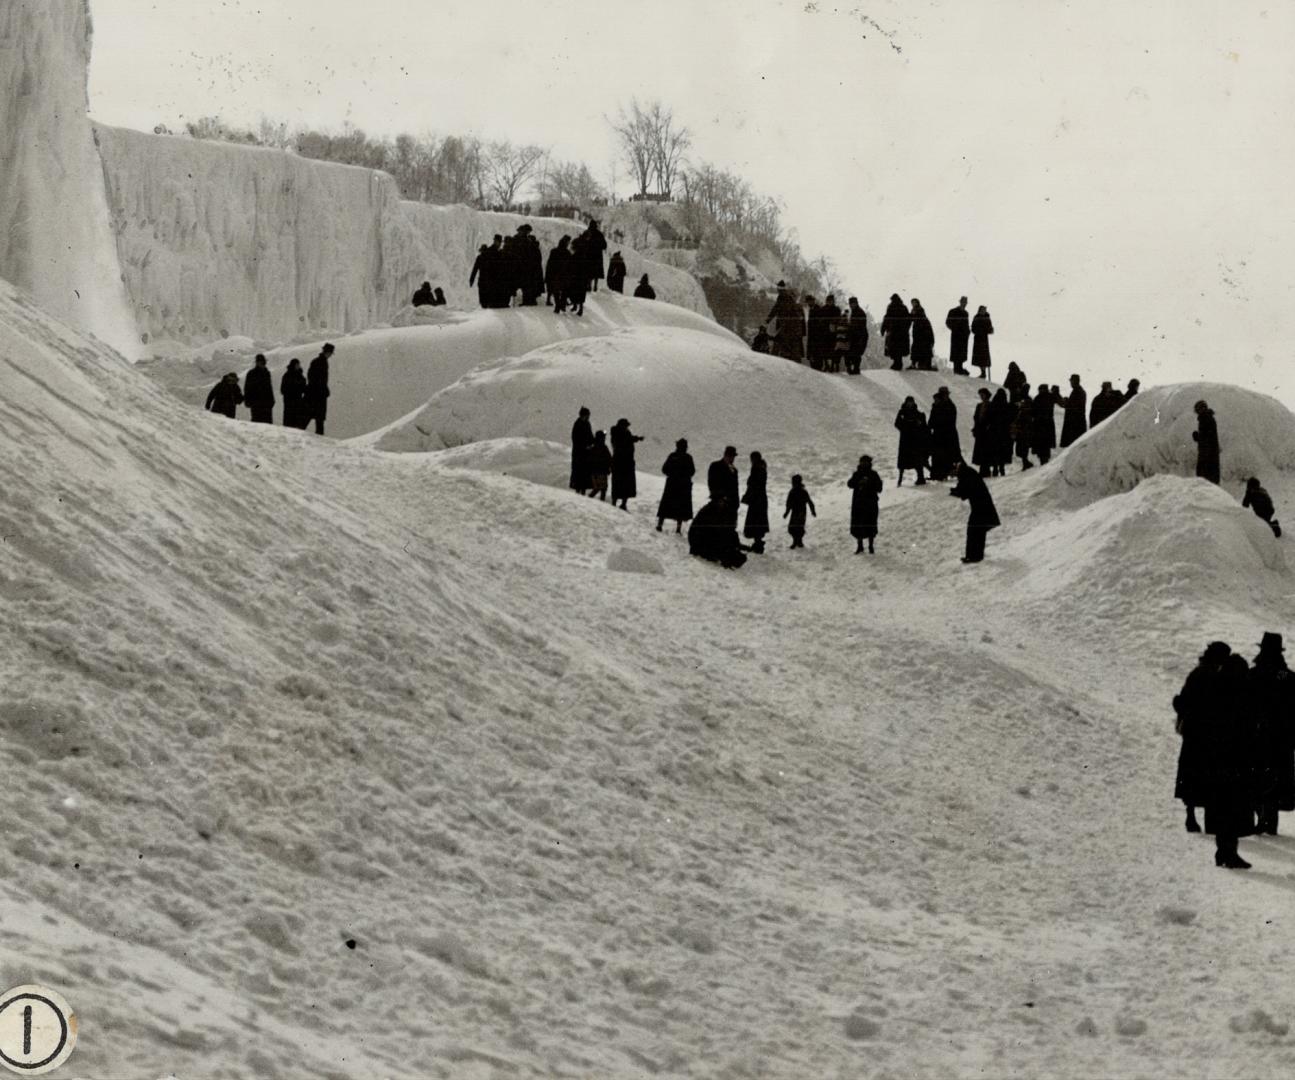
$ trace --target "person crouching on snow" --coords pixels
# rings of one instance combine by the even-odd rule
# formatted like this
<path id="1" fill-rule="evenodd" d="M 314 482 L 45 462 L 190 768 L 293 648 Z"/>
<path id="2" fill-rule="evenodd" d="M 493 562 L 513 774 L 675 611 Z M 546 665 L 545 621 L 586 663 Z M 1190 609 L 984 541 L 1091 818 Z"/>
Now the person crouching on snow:
<path id="1" fill-rule="evenodd" d="M 604 431 L 600 430 L 594 434 L 594 441 L 588 452 L 588 461 L 590 484 L 589 498 L 596 496 L 606 502 L 608 480 L 612 466 L 611 452 L 606 444 L 606 436 Z"/>
<path id="2" fill-rule="evenodd" d="M 806 529 L 807 511 L 816 518 L 816 511 L 813 501 L 808 492 L 803 486 L 802 475 L 796 474 L 791 477 L 792 488 L 787 497 L 785 510 L 783 516 L 785 520 L 790 515 L 788 530 L 793 540 L 790 549 L 804 548 L 803 539 Z"/>
<path id="3" fill-rule="evenodd" d="M 1242 506 L 1252 508 L 1255 514 L 1267 523 L 1272 530 L 1276 538 L 1282 535 L 1279 521 L 1274 516 L 1275 511 L 1272 499 L 1256 477 L 1250 477 L 1247 481 L 1245 493 L 1242 502 Z"/>

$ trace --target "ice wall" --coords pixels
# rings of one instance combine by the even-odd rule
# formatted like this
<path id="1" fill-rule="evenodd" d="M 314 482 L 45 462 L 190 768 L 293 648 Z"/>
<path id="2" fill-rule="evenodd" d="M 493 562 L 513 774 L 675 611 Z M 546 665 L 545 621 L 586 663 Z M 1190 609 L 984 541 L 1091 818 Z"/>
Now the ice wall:
<path id="1" fill-rule="evenodd" d="M 87 83 L 91 28 L 87 0 L 5 0 L 0 5 L 0 276 L 30 293 L 43 309 L 82 331 L 88 332 L 130 357 L 138 353 L 139 339 L 123 286 L 104 195 L 102 169 L 87 116 Z"/>
<path id="2" fill-rule="evenodd" d="M 475 308 L 475 291 L 466 284 L 477 246 L 497 232 L 512 233 L 522 218 L 455 207 L 435 207 L 403 201 L 391 176 L 366 169 L 304 159 L 282 151 L 142 133 L 102 126 L 95 128 L 104 164 L 108 201 L 127 288 L 139 326 L 156 349 L 165 342 L 202 343 L 229 333 L 282 342 L 299 335 L 348 331 L 391 322 L 424 278 L 443 288 L 452 304 Z M 660 298 L 710 315 L 701 287 L 685 272 L 652 263 L 626 250 L 631 274 L 650 273 Z M 552 219 L 530 219 L 545 250 L 577 225 Z"/>

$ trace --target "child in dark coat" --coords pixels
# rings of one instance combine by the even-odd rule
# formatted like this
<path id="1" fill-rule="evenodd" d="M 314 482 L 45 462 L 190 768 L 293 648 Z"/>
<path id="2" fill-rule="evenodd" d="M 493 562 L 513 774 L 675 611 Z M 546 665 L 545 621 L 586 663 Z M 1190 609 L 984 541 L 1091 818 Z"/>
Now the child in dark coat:
<path id="1" fill-rule="evenodd" d="M 805 547 L 803 541 L 807 519 L 806 510 L 816 518 L 816 511 L 812 498 L 804 487 L 801 475 L 797 474 L 791 478 L 792 488 L 787 497 L 785 510 L 783 516 L 785 520 L 790 515 L 788 530 L 793 539 L 790 549 Z"/>
<path id="2" fill-rule="evenodd" d="M 594 442 L 588 453 L 591 486 L 589 497 L 598 496 L 602 501 L 606 501 L 608 481 L 612 466 L 612 455 L 606 444 L 606 436 L 604 431 L 600 430 L 594 434 Z"/>

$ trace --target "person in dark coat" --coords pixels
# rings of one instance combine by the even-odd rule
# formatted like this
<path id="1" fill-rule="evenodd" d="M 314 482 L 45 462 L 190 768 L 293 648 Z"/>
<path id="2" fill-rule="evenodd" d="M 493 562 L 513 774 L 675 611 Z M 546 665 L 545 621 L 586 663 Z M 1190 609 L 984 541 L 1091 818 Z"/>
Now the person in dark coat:
<path id="1" fill-rule="evenodd" d="M 1278 835 L 1279 811 L 1295 811 L 1295 678 L 1284 660 L 1282 634 L 1264 632 L 1251 672 L 1251 699 L 1254 703 L 1256 724 L 1254 801 L 1258 814 L 1256 833 Z"/>
<path id="2" fill-rule="evenodd" d="M 1041 385 L 1034 399 L 1034 415 L 1031 445 L 1041 464 L 1045 464 L 1049 461 L 1052 450 L 1056 447 L 1055 402 L 1054 388 L 1045 383 Z"/>
<path id="3" fill-rule="evenodd" d="M 434 289 L 432 304 L 434 306 L 446 306 L 447 301 L 442 288 L 438 286 Z"/>
<path id="4" fill-rule="evenodd" d="M 957 422 L 957 407 L 951 398 L 949 387 L 940 387 L 933 398 L 928 419 L 930 455 L 930 479 L 934 481 L 945 481 L 952 474 L 956 462 L 962 457 Z"/>
<path id="5" fill-rule="evenodd" d="M 435 299 L 430 281 L 424 281 L 413 295 L 411 303 L 414 307 L 434 305 Z"/>
<path id="6" fill-rule="evenodd" d="M 307 385 L 305 375 L 297 358 L 292 358 L 281 379 L 280 391 L 283 407 L 282 422 L 285 427 L 304 429 L 308 421 L 305 399 Z"/>
<path id="7" fill-rule="evenodd" d="M 567 306 L 567 286 L 570 274 L 570 264 L 572 257 L 570 250 L 570 235 L 563 235 L 559 241 L 558 245 L 550 250 L 545 269 L 546 305 L 551 303 L 556 314 L 564 313 Z"/>
<path id="8" fill-rule="evenodd" d="M 806 359 L 813 370 L 822 370 L 827 349 L 824 331 L 824 321 L 821 316 L 821 308 L 813 295 L 807 295 L 802 299 L 805 306 L 806 345 Z"/>
<path id="9" fill-rule="evenodd" d="M 597 219 L 590 219 L 585 234 L 587 238 L 585 246 L 585 271 L 587 275 L 588 291 L 598 292 L 598 283 L 604 278 L 604 253 L 608 245 Z"/>
<path id="10" fill-rule="evenodd" d="M 251 422 L 273 424 L 272 414 L 276 399 L 273 390 L 271 377 L 265 355 L 257 354 L 255 358 L 254 367 L 247 372 L 244 381 L 243 394 L 244 402 L 251 412 Z"/>
<path id="11" fill-rule="evenodd" d="M 803 538 L 805 534 L 807 521 L 807 512 L 816 517 L 816 509 L 808 491 L 804 488 L 802 476 L 796 473 L 791 479 L 792 486 L 787 497 L 783 518 L 788 520 L 788 531 L 792 539 L 789 549 L 804 548 Z"/>
<path id="12" fill-rule="evenodd" d="M 913 397 L 907 396 L 901 406 L 893 425 L 900 432 L 897 457 L 898 477 L 897 486 L 902 486 L 904 472 L 909 469 L 915 470 L 917 475 L 916 485 L 926 485 L 924 473 L 929 451 L 927 443 L 928 433 L 926 416 L 919 410 Z"/>
<path id="13" fill-rule="evenodd" d="M 1242 501 L 1242 506 L 1251 508 L 1255 514 L 1267 523 L 1272 530 L 1275 537 L 1280 537 L 1282 533 L 1279 521 L 1275 517 L 1275 508 L 1272 498 L 1256 477 L 1251 477 L 1247 479 L 1246 488 Z"/>
<path id="14" fill-rule="evenodd" d="M 992 321 L 986 307 L 981 305 L 971 322 L 971 332 L 973 340 L 971 363 L 980 369 L 981 378 L 988 379 L 991 366 L 991 357 L 988 337 L 994 333 Z"/>
<path id="15" fill-rule="evenodd" d="M 1198 445 L 1198 455 L 1196 469 L 1196 475 L 1218 485 L 1220 481 L 1221 468 L 1219 440 L 1215 415 L 1203 399 L 1195 403 L 1194 410 L 1198 419 L 1198 428 L 1191 436 Z"/>
<path id="16" fill-rule="evenodd" d="M 1016 455 L 1022 460 L 1022 471 L 1032 467 L 1033 463 L 1028 459 L 1034 442 L 1034 412 L 1035 404 L 1030 395 L 1030 384 L 1025 383 L 1022 388 L 1021 395 L 1013 407 L 1014 411 L 1011 422 L 1010 433 Z"/>
<path id="17" fill-rule="evenodd" d="M 1090 409 L 1089 425 L 1090 429 L 1096 426 L 1115 413 L 1124 403 L 1124 396 L 1119 392 L 1114 390 L 1110 381 L 1102 382 L 1100 392 L 1094 397 Z"/>
<path id="18" fill-rule="evenodd" d="M 542 252 L 538 241 L 533 234 L 533 228 L 529 223 L 523 223 L 517 230 L 518 236 L 515 246 L 518 276 L 518 287 L 522 292 L 522 306 L 537 306 L 538 297 L 540 293 L 545 291 L 545 278 Z"/>
<path id="19" fill-rule="evenodd" d="M 750 468 L 745 491 L 740 501 L 748 507 L 743 528 L 743 536 L 752 541 L 751 552 L 759 554 L 765 553 L 764 537 L 770 532 L 768 513 L 767 484 L 767 468 L 761 453 L 757 451 L 750 453 Z"/>
<path id="20" fill-rule="evenodd" d="M 610 258 L 607 268 L 606 279 L 609 289 L 623 295 L 625 279 L 627 274 L 627 266 L 620 251 L 616 251 Z"/>
<path id="21" fill-rule="evenodd" d="M 880 330 L 884 339 L 884 353 L 892 361 L 891 370 L 903 370 L 903 359 L 909 354 L 909 313 L 898 294 L 892 294 L 881 324 Z"/>
<path id="22" fill-rule="evenodd" d="M 323 435 L 327 409 L 327 399 L 332 395 L 329 386 L 329 359 L 335 350 L 331 343 L 325 343 L 319 355 L 312 360 L 307 370 L 306 404 L 308 413 L 308 420 L 314 420 L 316 434 Z"/>
<path id="23" fill-rule="evenodd" d="M 691 555 L 718 563 L 727 569 L 738 569 L 746 562 L 745 552 L 751 549 L 742 545 L 733 522 L 737 519 L 734 509 L 726 505 L 724 500 L 711 499 L 699 510 L 693 520 L 688 533 L 689 550 Z"/>
<path id="24" fill-rule="evenodd" d="M 1003 380 L 1003 388 L 1007 390 L 1009 397 L 1009 403 L 1014 403 L 1020 400 L 1021 390 L 1027 380 L 1026 374 L 1019 367 L 1015 361 L 1008 363 L 1008 370 Z"/>
<path id="25" fill-rule="evenodd" d="M 850 297 L 848 302 L 849 310 L 849 320 L 848 331 L 849 345 L 846 355 L 846 369 L 848 374 L 857 375 L 861 373 L 861 367 L 869 339 L 866 313 L 860 306 L 856 297 Z"/>
<path id="26" fill-rule="evenodd" d="M 967 360 L 967 342 L 971 335 L 970 324 L 970 316 L 967 310 L 968 298 L 964 296 L 960 298 L 958 307 L 951 309 L 946 317 L 946 327 L 950 332 L 950 347 L 949 356 L 955 374 L 968 375 L 965 365 Z"/>
<path id="27" fill-rule="evenodd" d="M 1126 404 L 1131 401 L 1136 397 L 1140 389 L 1140 380 L 1135 378 L 1128 381 L 1126 392 L 1124 394 L 1124 403 Z"/>
<path id="28" fill-rule="evenodd" d="M 1086 414 L 1087 395 L 1080 383 L 1080 376 L 1073 373 L 1070 377 L 1070 393 L 1059 402 L 1064 408 L 1062 432 L 1060 438 L 1060 447 L 1064 449 L 1069 446 L 1087 431 Z"/>
<path id="29" fill-rule="evenodd" d="M 581 407 L 571 430 L 571 463 L 569 487 L 582 496 L 591 486 L 590 454 L 594 441 L 594 435 L 590 420 L 590 410 L 586 407 Z"/>
<path id="30" fill-rule="evenodd" d="M 735 464 L 737 449 L 731 445 L 726 446 L 720 459 L 714 461 L 708 466 L 707 482 L 709 498 L 713 500 L 723 499 L 733 515 L 733 525 L 736 529 L 739 500 L 739 475 Z"/>
<path id="31" fill-rule="evenodd" d="M 911 368 L 919 370 L 934 370 L 934 354 L 935 334 L 931 323 L 924 311 L 919 300 L 913 299 L 911 303 L 910 321 L 911 329 Z"/>
<path id="32" fill-rule="evenodd" d="M 662 531 L 664 519 L 676 520 L 676 533 L 681 533 L 683 521 L 691 520 L 693 516 L 691 492 L 695 466 L 692 458 L 688 452 L 688 441 L 681 437 L 676 443 L 676 448 L 667 458 L 662 467 L 666 480 L 659 506 L 657 531 Z"/>
<path id="33" fill-rule="evenodd" d="M 823 370 L 839 371 L 839 365 L 836 360 L 837 327 L 842 315 L 833 295 L 829 294 L 818 311 L 820 323 L 820 346 Z"/>
<path id="34" fill-rule="evenodd" d="M 803 361 L 803 340 L 805 328 L 803 311 L 783 281 L 779 281 L 777 296 L 766 321 L 775 325 L 776 329 L 773 340 L 773 354 L 799 363 Z"/>
<path id="35" fill-rule="evenodd" d="M 236 419 L 237 407 L 243 400 L 243 394 L 239 387 L 237 373 L 229 372 L 210 390 L 205 403 L 205 409 L 232 419 Z"/>
<path id="36" fill-rule="evenodd" d="M 970 511 L 967 526 L 965 554 L 962 563 L 977 563 L 983 560 L 988 530 L 1001 525 L 992 498 L 983 479 L 966 461 L 960 461 L 957 471 L 957 483 L 950 491 L 951 495 L 969 502 Z"/>
<path id="37" fill-rule="evenodd" d="M 588 287 L 588 268 L 590 259 L 587 234 L 583 233 L 571 243 L 569 257 L 565 264 L 564 296 L 573 314 L 582 318 Z"/>
<path id="38" fill-rule="evenodd" d="M 496 306 L 496 294 L 497 290 L 496 273 L 499 258 L 498 245 L 494 247 L 482 244 L 479 249 L 471 271 L 468 283 L 470 287 L 475 283 L 477 288 L 480 307 L 484 309 Z M 501 237 L 496 236 L 495 241 L 501 241 Z"/>
<path id="39" fill-rule="evenodd" d="M 878 533 L 879 513 L 879 496 L 883 489 L 883 483 L 878 473 L 874 470 L 871 456 L 862 454 L 855 471 L 846 484 L 853 492 L 851 501 L 850 532 L 857 542 L 856 553 L 863 553 L 863 542 L 867 541 L 869 554 L 875 553 L 874 540 Z"/>
<path id="40" fill-rule="evenodd" d="M 1214 833 L 1216 840 L 1215 865 L 1230 869 L 1249 869 L 1251 865 L 1238 854 L 1238 838 L 1254 832 L 1253 798 L 1255 743 L 1256 739 L 1250 668 L 1244 658 L 1233 653 L 1222 661 L 1218 676 L 1216 697 L 1211 705 L 1205 745 L 1206 785 L 1205 831 Z"/>
<path id="41" fill-rule="evenodd" d="M 979 388 L 978 393 L 980 400 L 974 409 L 972 426 L 973 446 L 972 463 L 978 467 L 980 476 L 986 477 L 990 476 L 994 458 L 991 422 L 991 394 L 987 388 Z"/>
<path id="42" fill-rule="evenodd" d="M 641 278 L 633 293 L 634 297 L 643 299 L 652 300 L 656 300 L 656 293 L 649 281 L 649 275 L 645 273 Z"/>
<path id="43" fill-rule="evenodd" d="M 771 339 L 767 332 L 767 327 L 761 324 L 751 344 L 752 351 L 759 353 L 768 354 L 770 350 Z"/>
<path id="44" fill-rule="evenodd" d="M 1205 806 L 1208 800 L 1208 753 L 1209 733 L 1218 699 L 1218 683 L 1221 666 L 1231 653 L 1230 647 L 1222 640 L 1209 643 L 1172 702 L 1175 713 L 1175 731 L 1182 738 L 1174 787 L 1174 798 L 1183 802 L 1186 808 L 1185 827 L 1188 833 L 1202 832 L 1194 808 Z"/>
<path id="45" fill-rule="evenodd" d="M 607 446 L 605 432 L 601 430 L 594 433 L 593 443 L 588 454 L 588 462 L 590 482 L 589 498 L 597 497 L 602 501 L 606 501 L 608 486 L 608 480 L 613 468 L 613 460 L 611 452 Z"/>
<path id="46" fill-rule="evenodd" d="M 628 419 L 620 418 L 610 431 L 610 440 L 612 457 L 611 496 L 613 504 L 619 503 L 621 509 L 627 510 L 627 499 L 636 495 L 635 444 L 643 440 L 643 436 L 634 435 L 630 430 L 630 423 Z"/>
<path id="47" fill-rule="evenodd" d="M 1004 389 L 1000 388 L 995 393 L 989 407 L 990 438 L 992 447 L 991 476 L 1005 476 L 1006 466 L 1011 462 L 1013 454 L 1013 444 L 1011 429 L 1013 410 Z"/>

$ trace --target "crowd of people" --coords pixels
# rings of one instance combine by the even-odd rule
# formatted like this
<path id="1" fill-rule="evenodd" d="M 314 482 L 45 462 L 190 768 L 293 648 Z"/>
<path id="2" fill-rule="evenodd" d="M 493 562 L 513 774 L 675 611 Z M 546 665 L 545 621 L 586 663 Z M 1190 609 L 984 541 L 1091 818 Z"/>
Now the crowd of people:
<path id="1" fill-rule="evenodd" d="M 1181 740 L 1174 794 L 1186 807 L 1185 827 L 1189 833 L 1203 831 L 1195 808 L 1204 808 L 1203 832 L 1216 836 L 1215 864 L 1228 869 L 1250 869 L 1250 864 L 1239 855 L 1238 840 L 1244 836 L 1278 835 L 1279 812 L 1295 810 L 1295 679 L 1286 665 L 1282 635 L 1265 631 L 1252 664 L 1223 641 L 1210 642 L 1173 702 L 1176 718 L 1175 728 Z"/>
<path id="2" fill-rule="evenodd" d="M 327 413 L 327 403 L 329 396 L 329 359 L 335 351 L 332 343 L 325 343 L 319 355 L 312 360 L 307 371 L 303 373 L 299 359 L 291 359 L 280 380 L 283 426 L 305 430 L 313 420 L 316 434 L 323 435 Z M 204 409 L 235 419 L 238 405 L 243 404 L 250 410 L 252 423 L 273 423 L 273 411 L 276 401 L 266 357 L 262 354 L 256 354 L 253 369 L 248 371 L 240 388 L 237 372 L 229 372 L 209 391 Z"/>

